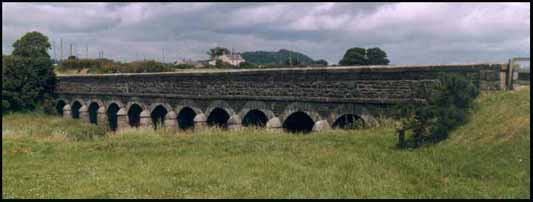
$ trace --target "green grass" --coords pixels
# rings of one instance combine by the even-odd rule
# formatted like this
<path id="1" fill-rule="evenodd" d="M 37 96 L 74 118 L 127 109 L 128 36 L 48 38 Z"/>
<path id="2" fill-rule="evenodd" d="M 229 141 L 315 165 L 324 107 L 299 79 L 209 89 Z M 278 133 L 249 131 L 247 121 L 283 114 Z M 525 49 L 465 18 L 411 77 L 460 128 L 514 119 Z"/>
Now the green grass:
<path id="1" fill-rule="evenodd" d="M 469 123 L 455 130 L 445 142 L 415 150 L 397 150 L 395 145 L 397 141 L 392 124 L 385 124 L 378 128 L 350 131 L 336 130 L 305 135 L 298 135 L 249 129 L 238 131 L 205 130 L 194 133 L 174 133 L 162 131 L 130 131 L 101 138 L 99 131 L 88 124 L 39 114 L 12 114 L 3 117 L 2 136 L 2 198 L 9 198 L 530 198 L 530 91 L 528 87 L 520 91 L 483 93 L 476 101 L 476 107 Z"/>

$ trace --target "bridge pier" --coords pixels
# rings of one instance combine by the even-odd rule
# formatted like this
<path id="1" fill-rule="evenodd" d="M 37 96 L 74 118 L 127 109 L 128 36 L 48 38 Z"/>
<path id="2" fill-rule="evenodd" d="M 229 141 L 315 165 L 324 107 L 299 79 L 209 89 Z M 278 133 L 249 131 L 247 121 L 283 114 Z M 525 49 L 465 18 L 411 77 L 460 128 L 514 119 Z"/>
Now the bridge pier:
<path id="1" fill-rule="evenodd" d="M 71 111 L 71 106 L 68 104 L 66 104 L 63 108 L 63 117 L 66 118 L 72 118 Z"/>
<path id="2" fill-rule="evenodd" d="M 171 111 L 166 114 L 164 122 L 165 128 L 172 130 L 177 130 L 178 126 L 177 120 L 177 116 L 176 112 L 172 111 Z"/>
<path id="3" fill-rule="evenodd" d="M 130 128 L 128 121 L 128 119 L 127 112 L 125 108 L 120 108 L 118 112 L 117 113 L 117 126 L 116 131 L 122 131 L 126 129 Z"/>
<path id="4" fill-rule="evenodd" d="M 79 110 L 79 115 L 80 119 L 86 122 L 90 123 L 90 119 L 88 111 L 88 109 L 87 105 L 82 105 Z"/>
<path id="5" fill-rule="evenodd" d="M 98 108 L 97 113 L 97 125 L 102 128 L 104 128 L 106 130 L 110 129 L 109 128 L 108 118 L 106 112 L 106 108 L 102 106 Z"/>
<path id="6" fill-rule="evenodd" d="M 238 130 L 242 128 L 241 118 L 236 114 L 229 118 L 227 122 L 228 128 L 228 129 L 233 130 Z"/>
<path id="7" fill-rule="evenodd" d="M 193 122 L 194 120 L 194 125 L 195 129 L 202 129 L 207 127 L 207 116 L 206 118 L 205 114 L 201 113 L 199 114 L 198 114 L 194 117 Z"/>
<path id="8" fill-rule="evenodd" d="M 140 114 L 140 128 L 148 128 L 153 127 L 152 120 L 151 121 L 150 111 L 146 110 L 143 110 Z"/>
<path id="9" fill-rule="evenodd" d="M 266 124 L 266 128 L 268 131 L 275 132 L 281 132 L 282 130 L 282 125 L 280 119 L 277 117 L 272 117 Z"/>
<path id="10" fill-rule="evenodd" d="M 312 131 L 315 132 L 331 129 L 331 127 L 329 123 L 328 124 L 327 120 L 318 120 L 320 121 L 316 121 L 313 127 Z"/>

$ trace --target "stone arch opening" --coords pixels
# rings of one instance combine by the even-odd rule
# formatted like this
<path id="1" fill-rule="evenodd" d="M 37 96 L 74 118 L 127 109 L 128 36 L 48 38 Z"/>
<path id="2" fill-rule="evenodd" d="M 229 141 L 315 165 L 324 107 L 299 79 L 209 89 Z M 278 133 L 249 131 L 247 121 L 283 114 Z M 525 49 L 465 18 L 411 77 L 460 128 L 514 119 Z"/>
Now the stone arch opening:
<path id="1" fill-rule="evenodd" d="M 220 108 L 216 108 L 212 110 L 207 120 L 208 127 L 209 126 L 214 126 L 222 128 L 227 128 L 227 122 L 230 117 L 229 113 L 224 110 L 225 109 Z"/>
<path id="2" fill-rule="evenodd" d="M 283 124 L 283 128 L 287 131 L 293 133 L 308 133 L 312 131 L 314 125 L 314 121 L 313 120 L 310 116 L 303 112 L 299 111 L 299 112 L 292 113 L 291 115 L 287 117 Z"/>
<path id="3" fill-rule="evenodd" d="M 90 123 L 97 124 L 97 120 L 98 110 L 100 106 L 95 102 L 94 102 L 90 104 L 88 110 L 89 113 L 89 117 Z"/>
<path id="4" fill-rule="evenodd" d="M 77 101 L 73 102 L 73 103 L 71 107 L 71 112 L 72 118 L 77 119 L 81 118 L 80 117 L 80 110 L 81 106 L 82 106 L 80 102 Z"/>
<path id="5" fill-rule="evenodd" d="M 179 127 L 184 130 L 194 128 L 194 118 L 197 114 L 196 113 L 193 109 L 189 107 L 184 107 L 179 113 L 177 119 Z"/>
<path id="6" fill-rule="evenodd" d="M 349 129 L 357 129 L 364 128 L 366 123 L 364 121 L 360 116 L 353 114 L 346 114 L 340 117 L 333 123 L 332 128 Z"/>
<path id="7" fill-rule="evenodd" d="M 140 125 L 140 115 L 143 110 L 138 104 L 132 104 L 129 109 L 128 111 L 128 115 L 129 125 L 132 127 L 139 127 Z"/>
<path id="8" fill-rule="evenodd" d="M 259 110 L 250 110 L 244 117 L 242 121 L 242 125 L 245 127 L 265 127 L 266 124 L 268 120 L 266 114 Z"/>
<path id="9" fill-rule="evenodd" d="M 66 104 L 66 102 L 62 100 L 59 100 L 56 105 L 56 111 L 61 117 L 63 114 L 63 109 Z"/>
<path id="10" fill-rule="evenodd" d="M 151 116 L 154 129 L 162 128 L 164 125 L 164 123 L 165 117 L 168 112 L 165 107 L 164 107 L 160 105 L 156 107 L 155 107 L 153 111 L 151 112 Z"/>
<path id="11" fill-rule="evenodd" d="M 107 115 L 110 129 L 113 131 L 116 131 L 118 123 L 117 122 L 117 113 L 120 109 L 120 107 L 115 103 L 111 103 L 113 104 L 110 104 L 107 110 Z"/>

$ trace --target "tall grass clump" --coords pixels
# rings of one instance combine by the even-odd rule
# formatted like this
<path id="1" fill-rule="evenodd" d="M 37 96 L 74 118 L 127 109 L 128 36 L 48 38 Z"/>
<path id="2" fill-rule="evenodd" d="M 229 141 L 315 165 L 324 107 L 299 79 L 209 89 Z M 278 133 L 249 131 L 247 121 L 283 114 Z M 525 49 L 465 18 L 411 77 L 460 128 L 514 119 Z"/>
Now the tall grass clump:
<path id="1" fill-rule="evenodd" d="M 106 136 L 106 131 L 96 125 L 84 122 L 78 119 L 66 119 L 59 116 L 54 116 L 35 111 L 30 113 L 13 113 L 7 114 L 2 117 L 2 131 L 3 135 L 18 137 L 30 137 L 53 138 L 64 138 L 73 141 L 77 141 L 90 140 L 101 137 Z"/>

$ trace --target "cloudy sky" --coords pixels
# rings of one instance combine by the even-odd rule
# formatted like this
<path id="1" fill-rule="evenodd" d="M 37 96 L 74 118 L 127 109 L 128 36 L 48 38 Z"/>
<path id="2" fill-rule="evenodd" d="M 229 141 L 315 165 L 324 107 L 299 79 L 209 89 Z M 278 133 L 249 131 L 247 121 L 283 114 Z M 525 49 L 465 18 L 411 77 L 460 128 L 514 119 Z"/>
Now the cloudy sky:
<path id="1" fill-rule="evenodd" d="M 68 54 L 71 42 L 81 57 L 86 57 L 86 43 L 89 48 L 89 57 L 97 57 L 99 50 L 103 50 L 106 57 L 124 61 L 130 61 L 143 58 L 161 60 L 164 51 L 167 62 L 181 58 L 207 59 L 206 51 L 215 46 L 223 46 L 240 52 L 262 50 L 272 51 L 284 48 L 301 52 L 315 59 L 325 59 L 331 64 L 337 64 L 347 49 L 354 47 L 379 47 L 387 52 L 392 64 L 440 64 L 490 62 L 505 62 L 509 57 L 530 55 L 530 3 L 327 3 L 2 3 L 2 53 L 9 54 L 12 50 L 11 44 L 26 32 L 37 31 L 44 33 L 55 45 L 59 57 L 59 42 L 62 37 L 64 57 Z"/>

